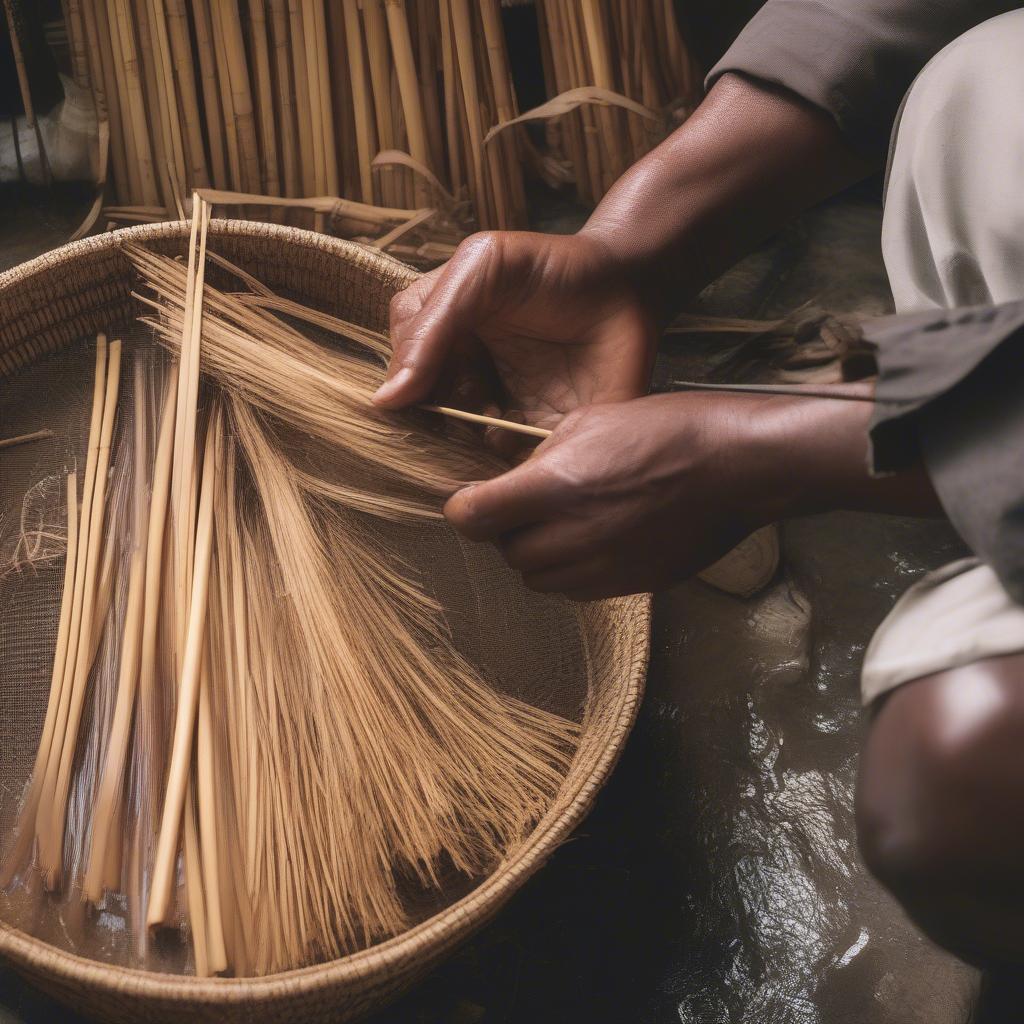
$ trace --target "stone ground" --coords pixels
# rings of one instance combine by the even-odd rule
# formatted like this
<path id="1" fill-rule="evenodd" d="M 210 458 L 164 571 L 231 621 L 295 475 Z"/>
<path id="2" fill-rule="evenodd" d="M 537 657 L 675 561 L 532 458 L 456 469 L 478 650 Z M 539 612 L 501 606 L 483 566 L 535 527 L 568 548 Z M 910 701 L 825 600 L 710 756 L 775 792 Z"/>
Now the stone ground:
<path id="1" fill-rule="evenodd" d="M 851 807 L 858 752 L 865 724 L 858 702 L 857 668 L 874 628 L 909 582 L 959 553 L 957 537 L 943 524 L 864 515 L 835 514 L 783 523 L 784 569 L 769 590 L 747 602 L 692 581 L 657 596 L 648 694 L 623 760 L 579 834 L 528 884 L 496 922 L 373 1024 L 513 1024 L 584 1021 L 597 1024 L 967 1024 L 976 998 L 977 974 L 921 939 L 859 862 Z M 712 286 L 701 302 L 714 313 L 773 317 L 811 300 L 832 309 L 884 312 L 888 297 L 878 246 L 880 207 L 871 189 L 858 190 L 813 212 Z M 80 194 L 54 200 L 13 192 L 1 197 L 0 269 L 60 243 L 85 206 Z M 38 1024 L 75 1019 L 8 973 L 0 973 L 0 1024 Z M 667 341 L 657 371 L 658 387 L 694 374 L 685 341 Z M 551 230 L 571 229 L 575 217 L 562 211 L 539 225 Z"/>

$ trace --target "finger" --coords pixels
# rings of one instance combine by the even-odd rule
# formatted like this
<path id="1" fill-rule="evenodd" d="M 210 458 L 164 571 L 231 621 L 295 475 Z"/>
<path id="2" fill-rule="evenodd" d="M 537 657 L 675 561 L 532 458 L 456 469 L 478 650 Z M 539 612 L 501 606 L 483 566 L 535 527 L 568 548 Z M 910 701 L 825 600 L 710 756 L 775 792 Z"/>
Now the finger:
<path id="1" fill-rule="evenodd" d="M 499 544 L 502 554 L 510 568 L 525 574 L 533 574 L 588 560 L 594 556 L 598 543 L 591 525 L 579 520 L 543 522 L 538 525 L 514 531 L 504 536 Z"/>
<path id="2" fill-rule="evenodd" d="M 604 552 L 575 562 L 566 563 L 534 572 L 523 573 L 523 583 L 530 589 L 541 593 L 580 594 L 599 594 L 603 596 L 621 591 L 616 588 L 616 575 L 613 560 Z"/>
<path id="3" fill-rule="evenodd" d="M 492 480 L 471 485 L 457 492 L 445 505 L 444 513 L 449 522 L 458 532 L 475 541 L 491 541 L 510 531 L 535 523 L 555 512 L 564 498 L 563 489 L 538 461 L 530 460 Z"/>
<path id="4" fill-rule="evenodd" d="M 419 312 L 431 291 L 436 285 L 439 275 L 437 269 L 422 275 L 413 283 L 392 297 L 389 307 L 389 331 L 392 336 L 397 335 L 409 320 Z"/>
<path id="5" fill-rule="evenodd" d="M 450 352 L 473 333 L 483 313 L 494 282 L 500 244 L 492 233 L 481 233 L 464 241 L 433 284 L 418 311 L 401 322 L 397 333 L 392 335 L 393 354 L 384 383 L 374 396 L 374 403 L 386 408 L 399 408 L 426 398 L 434 387 Z"/>

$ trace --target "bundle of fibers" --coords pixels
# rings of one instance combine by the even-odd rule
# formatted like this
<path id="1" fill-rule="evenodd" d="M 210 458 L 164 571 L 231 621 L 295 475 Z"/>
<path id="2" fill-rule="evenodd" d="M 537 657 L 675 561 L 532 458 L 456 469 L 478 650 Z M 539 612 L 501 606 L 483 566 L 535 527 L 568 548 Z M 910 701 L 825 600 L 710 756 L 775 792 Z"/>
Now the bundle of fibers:
<path id="1" fill-rule="evenodd" d="M 381 340 L 348 330 L 375 358 L 320 346 L 266 311 L 205 287 L 199 367 L 217 378 L 227 417 L 211 416 L 207 431 L 228 429 L 212 446 L 232 453 L 215 472 L 212 631 L 207 686 L 227 730 L 216 745 L 231 787 L 221 790 L 218 840 L 230 848 L 219 856 L 233 882 L 233 905 L 219 907 L 228 965 L 261 974 L 343 954 L 397 933 L 410 923 L 404 895 L 439 890 L 447 871 L 477 878 L 494 867 L 540 817 L 568 770 L 578 731 L 575 724 L 510 697 L 490 687 L 452 645 L 440 607 L 361 519 L 435 517 L 439 499 L 461 480 L 495 467 L 466 433 L 449 438 L 373 411 L 368 399 L 382 378 Z M 186 318 L 188 275 L 179 264 L 136 251 L 131 256 L 159 297 L 158 334 L 173 348 Z M 327 478 L 298 467 L 285 456 L 274 428 L 280 425 L 331 444 L 336 461 Z M 231 849 L 231 835 L 245 837 L 244 848 Z"/>
<path id="2" fill-rule="evenodd" d="M 398 523 L 436 530 L 441 500 L 461 483 L 502 467 L 461 424 L 439 433 L 426 415 L 377 414 L 368 399 L 383 377 L 385 337 L 288 302 L 218 258 L 249 290 L 230 294 L 204 285 L 209 208 L 197 203 L 188 266 L 136 248 L 128 253 L 149 289 L 152 334 L 173 356 L 167 373 L 139 338 L 131 348 L 136 418 L 126 416 L 100 339 L 90 448 L 97 523 L 103 515 L 107 460 L 116 486 L 117 525 L 102 548 L 99 533 L 80 536 L 73 574 L 87 580 L 76 670 L 54 693 L 53 747 L 29 788 L 30 814 L 4 865 L 8 880 L 38 867 L 47 886 L 99 908 L 123 905 L 140 963 L 182 962 L 151 954 L 153 926 L 188 935 L 196 974 L 264 975 L 343 956 L 399 933 L 495 869 L 543 816 L 570 769 L 580 735 L 577 724 L 500 691 L 459 651 L 431 587 L 394 550 L 382 525 Z M 343 337 L 341 346 L 318 344 L 293 325 L 305 322 Z M 75 536 L 76 476 L 70 474 L 68 536 Z M 110 447 L 110 426 L 118 416 L 128 440 Z M 50 793 L 57 760 L 57 799 L 40 804 L 37 793 Z"/>
<path id="3" fill-rule="evenodd" d="M 265 739 L 251 750 L 244 782 L 236 780 L 233 796 L 241 835 L 264 832 L 246 853 L 244 878 L 250 913 L 262 943 L 248 951 L 256 972 L 282 969 L 300 959 L 331 957 L 400 931 L 410 923 L 400 889 L 430 890 L 441 885 L 446 868 L 474 878 L 492 869 L 542 813 L 566 773 L 577 732 L 573 724 L 495 691 L 458 653 L 447 634 L 440 608 L 422 591 L 403 565 L 347 509 L 302 493 L 286 461 L 248 404 L 234 397 L 228 417 L 257 496 L 258 514 L 246 532 L 254 542 L 247 552 L 245 598 L 253 607 L 248 649 L 250 686 L 248 730 Z M 225 561 L 232 579 L 241 570 L 230 547 L 217 553 L 219 573 Z"/>
<path id="4" fill-rule="evenodd" d="M 495 475 L 505 467 L 480 445 L 473 432 L 450 425 L 443 434 L 411 415 L 394 415 L 374 409 L 370 399 L 385 377 L 386 338 L 367 329 L 308 311 L 306 318 L 343 336 L 349 347 L 329 347 L 314 342 L 269 311 L 273 306 L 294 313 L 297 305 L 256 293 L 226 293 L 205 285 L 201 369 L 226 389 L 281 423 L 330 447 L 336 474 L 318 477 L 297 464 L 291 468 L 303 486 L 350 507 L 387 518 L 438 518 L 439 498 L 448 496 L 462 483 Z M 139 297 L 159 314 L 150 321 L 162 343 L 175 353 L 180 345 L 185 315 L 187 271 L 179 262 L 135 246 L 124 249 L 153 298 Z"/>

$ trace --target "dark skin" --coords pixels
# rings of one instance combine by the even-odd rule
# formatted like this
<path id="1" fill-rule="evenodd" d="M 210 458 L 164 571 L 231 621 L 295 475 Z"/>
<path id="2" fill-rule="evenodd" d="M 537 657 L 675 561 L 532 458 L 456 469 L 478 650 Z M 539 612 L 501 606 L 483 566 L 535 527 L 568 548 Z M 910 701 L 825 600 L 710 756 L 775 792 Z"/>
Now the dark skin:
<path id="1" fill-rule="evenodd" d="M 560 237 L 521 232 L 487 233 L 467 238 L 450 261 L 395 298 L 390 315 L 395 352 L 376 403 L 398 409 L 432 397 L 553 428 L 554 433 L 504 476 L 462 489 L 447 502 L 445 515 L 466 537 L 494 542 L 529 586 L 582 600 L 660 589 L 709 565 L 755 528 L 783 517 L 840 508 L 923 515 L 942 514 L 924 468 L 873 479 L 867 471 L 868 404 L 817 399 L 686 393 L 645 397 L 661 328 L 683 302 L 796 214 L 871 172 L 882 160 L 851 149 L 829 116 L 786 92 L 725 75 L 683 127 L 622 177 L 576 236 Z M 1024 900 L 1018 880 L 1024 856 L 1024 776 L 1018 765 L 1024 734 L 1024 655 L 980 662 L 906 684 L 877 707 L 862 760 L 857 812 L 860 841 L 868 864 L 930 937 L 979 964 L 1024 961 Z M 520 442 L 506 432 L 493 431 L 488 439 L 511 455 Z"/>

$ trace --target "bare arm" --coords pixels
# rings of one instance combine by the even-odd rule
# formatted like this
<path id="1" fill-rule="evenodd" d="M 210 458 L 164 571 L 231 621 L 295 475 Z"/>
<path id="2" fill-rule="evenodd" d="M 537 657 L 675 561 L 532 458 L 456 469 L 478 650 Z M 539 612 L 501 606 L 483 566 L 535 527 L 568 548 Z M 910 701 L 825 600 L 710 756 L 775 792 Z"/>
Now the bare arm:
<path id="1" fill-rule="evenodd" d="M 872 172 L 879 164 L 879 157 L 857 153 L 829 115 L 791 92 L 729 73 L 720 79 L 697 110 L 672 136 L 624 174 L 598 206 L 580 234 L 600 240 L 613 261 L 667 311 L 714 278 L 799 213 Z"/>

